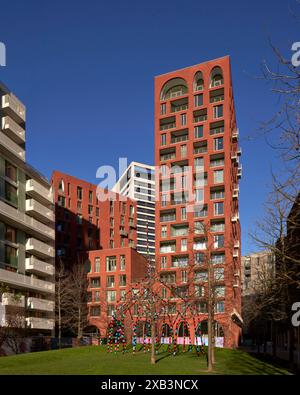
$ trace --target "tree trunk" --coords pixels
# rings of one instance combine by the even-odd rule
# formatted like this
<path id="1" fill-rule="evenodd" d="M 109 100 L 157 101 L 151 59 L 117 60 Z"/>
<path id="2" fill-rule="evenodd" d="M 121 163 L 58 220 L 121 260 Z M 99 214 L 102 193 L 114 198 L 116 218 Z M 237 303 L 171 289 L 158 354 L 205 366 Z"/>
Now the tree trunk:
<path id="1" fill-rule="evenodd" d="M 156 363 L 155 356 L 155 336 L 156 338 L 155 329 L 155 322 L 152 316 L 151 334 L 151 364 L 155 364 Z"/>
<path id="2" fill-rule="evenodd" d="M 208 360 L 208 364 L 207 368 L 210 373 L 213 369 L 213 347 L 212 340 L 213 342 L 212 335 L 213 324 L 212 321 L 212 294 L 211 273 L 211 266 L 209 261 L 208 266 Z"/>

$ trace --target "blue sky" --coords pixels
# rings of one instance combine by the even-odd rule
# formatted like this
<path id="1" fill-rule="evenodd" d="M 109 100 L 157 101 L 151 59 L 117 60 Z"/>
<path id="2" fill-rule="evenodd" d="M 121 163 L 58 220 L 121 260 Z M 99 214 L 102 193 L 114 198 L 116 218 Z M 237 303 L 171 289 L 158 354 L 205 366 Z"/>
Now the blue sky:
<path id="1" fill-rule="evenodd" d="M 0 41 L 5 43 L 7 48 L 7 67 L 0 67 L 0 79 L 13 90 L 27 106 L 27 160 L 50 178 L 53 168 L 96 183 L 96 169 L 103 164 L 116 166 L 119 157 L 126 157 L 130 160 L 153 163 L 153 82 L 154 76 L 225 55 L 231 55 L 237 117 L 243 151 L 242 163 L 244 176 L 242 180 L 240 205 L 244 253 L 254 249 L 248 236 L 254 223 L 263 213 L 263 204 L 268 190 L 271 168 L 277 169 L 278 159 L 262 138 L 257 138 L 256 132 L 261 121 L 268 119 L 275 113 L 279 98 L 270 93 L 270 86 L 259 78 L 261 62 L 265 59 L 272 65 L 274 58 L 269 45 L 269 36 L 288 58 L 292 43 L 300 40 L 299 26 L 291 15 L 290 9 L 297 10 L 296 0 L 209 1 L 199 0 L 157 0 L 147 1 L 119 0 L 53 1 L 16 0 L 12 2 L 0 0 L 1 23 L 0 28 Z"/>

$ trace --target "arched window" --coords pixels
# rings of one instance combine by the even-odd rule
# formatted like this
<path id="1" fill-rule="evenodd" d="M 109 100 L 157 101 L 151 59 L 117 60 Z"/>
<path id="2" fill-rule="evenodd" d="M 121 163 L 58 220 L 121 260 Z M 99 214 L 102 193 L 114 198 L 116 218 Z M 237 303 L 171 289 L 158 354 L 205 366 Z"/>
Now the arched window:
<path id="1" fill-rule="evenodd" d="M 201 91 L 204 89 L 204 82 L 202 72 L 198 71 L 195 75 L 194 79 L 194 83 L 193 86 L 194 92 Z"/>
<path id="2" fill-rule="evenodd" d="M 189 337 L 189 329 L 187 323 L 182 321 L 179 325 L 178 333 L 178 337 Z"/>
<path id="3" fill-rule="evenodd" d="M 207 335 L 208 333 L 208 321 L 206 320 L 203 321 L 198 324 L 195 334 L 198 336 Z M 224 331 L 222 326 L 216 321 L 214 322 L 215 326 L 215 337 L 224 337 Z"/>
<path id="4" fill-rule="evenodd" d="M 161 95 L 160 96 L 161 100 L 166 100 L 179 97 L 188 93 L 188 90 L 187 85 L 185 80 L 181 78 L 176 78 L 169 80 L 164 86 L 161 91 Z"/>
<path id="5" fill-rule="evenodd" d="M 223 73 L 221 68 L 220 67 L 216 67 L 212 70 L 210 78 L 210 88 L 217 87 L 223 85 L 224 81 L 223 78 Z"/>
<path id="6" fill-rule="evenodd" d="M 173 334 L 172 333 L 171 329 L 169 325 L 165 323 L 165 324 L 162 325 L 161 337 L 169 337 Z"/>

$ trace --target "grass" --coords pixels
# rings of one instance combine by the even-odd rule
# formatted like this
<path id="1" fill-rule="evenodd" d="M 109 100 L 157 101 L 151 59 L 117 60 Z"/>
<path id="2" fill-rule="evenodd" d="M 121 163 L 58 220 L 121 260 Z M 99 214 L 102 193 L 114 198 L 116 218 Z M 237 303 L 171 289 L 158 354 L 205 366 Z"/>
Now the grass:
<path id="1" fill-rule="evenodd" d="M 120 353 L 107 353 L 105 346 L 90 346 L 70 349 L 40 352 L 4 357 L 0 357 L 0 374 L 42 374 L 65 375 L 71 374 L 76 375 L 100 375 L 105 374 L 109 375 L 113 374 L 122 375 L 136 375 L 140 374 L 153 375 L 207 374 L 206 369 L 206 358 L 204 354 L 199 357 L 193 352 L 180 353 L 176 356 L 167 353 L 165 349 L 161 349 L 156 357 L 157 361 L 156 365 L 150 365 L 150 354 L 139 351 L 134 356 L 130 350 L 124 354 Z M 262 361 L 247 353 L 242 351 L 223 349 L 216 350 L 216 364 L 213 374 L 238 375 L 285 375 L 290 373 L 286 370 L 266 362 Z"/>

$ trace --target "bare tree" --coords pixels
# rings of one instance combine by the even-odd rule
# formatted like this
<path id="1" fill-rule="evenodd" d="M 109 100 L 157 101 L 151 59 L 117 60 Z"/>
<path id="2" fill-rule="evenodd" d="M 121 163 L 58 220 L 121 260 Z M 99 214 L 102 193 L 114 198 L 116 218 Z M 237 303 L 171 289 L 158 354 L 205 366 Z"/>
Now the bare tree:
<path id="1" fill-rule="evenodd" d="M 56 265 L 55 276 L 55 291 L 56 289 L 55 298 L 55 315 L 58 334 L 59 348 L 61 348 L 62 331 L 68 327 L 69 318 L 66 313 L 66 310 L 70 302 L 70 298 L 71 288 L 70 278 L 67 272 L 61 259 L 60 259 L 58 264 Z"/>
<path id="2" fill-rule="evenodd" d="M 67 326 L 75 333 L 78 341 L 82 338 L 84 329 L 87 325 L 87 318 L 88 312 L 87 301 L 88 303 L 87 296 L 88 283 L 87 272 L 85 266 L 82 262 L 78 262 L 73 265 L 68 273 L 67 278 L 67 284 L 65 292 L 65 298 L 63 310 L 65 316 L 64 321 Z"/>

